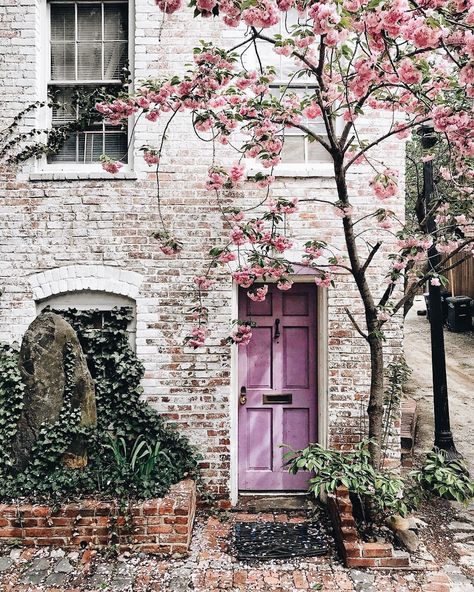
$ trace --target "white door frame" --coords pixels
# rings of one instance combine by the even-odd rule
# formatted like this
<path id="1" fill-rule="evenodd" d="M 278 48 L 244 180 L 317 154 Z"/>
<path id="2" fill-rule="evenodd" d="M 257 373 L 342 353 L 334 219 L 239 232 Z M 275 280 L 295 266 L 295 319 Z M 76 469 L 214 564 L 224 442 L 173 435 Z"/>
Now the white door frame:
<path id="1" fill-rule="evenodd" d="M 317 354 L 318 358 L 317 371 L 317 388 L 318 398 L 317 402 L 318 422 L 318 443 L 326 447 L 328 443 L 328 289 L 317 288 L 316 294 L 317 316 Z M 230 500 L 232 505 L 237 505 L 239 492 L 238 487 L 238 400 L 239 396 L 238 381 L 238 346 L 233 345 L 231 349 L 231 395 L 229 399 L 230 409 Z M 238 319 L 238 285 L 233 281 L 232 291 L 231 318 Z M 314 282 L 314 275 L 296 274 L 290 278 L 296 283 L 307 283 Z"/>

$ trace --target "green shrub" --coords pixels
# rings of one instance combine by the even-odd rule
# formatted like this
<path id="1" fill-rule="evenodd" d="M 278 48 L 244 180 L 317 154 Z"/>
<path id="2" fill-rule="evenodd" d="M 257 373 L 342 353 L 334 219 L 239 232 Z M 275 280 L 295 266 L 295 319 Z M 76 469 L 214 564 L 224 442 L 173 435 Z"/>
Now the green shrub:
<path id="1" fill-rule="evenodd" d="M 140 399 L 142 392 L 140 382 L 145 370 L 130 346 L 127 328 L 132 312 L 127 306 L 106 312 L 97 310 L 81 311 L 73 309 L 58 311 L 76 330 L 96 386 L 97 429 L 79 428 L 79 414 L 69 405 L 66 385 L 63 409 L 59 420 L 53 425 L 44 425 L 31 455 L 31 462 L 20 474 L 12 468 L 11 448 L 9 444 L 15 435 L 24 389 L 18 369 L 18 353 L 4 345 L 0 351 L 0 424 L 5 426 L 0 432 L 0 497 L 6 499 L 19 497 L 40 498 L 61 498 L 99 493 L 106 496 L 154 497 L 164 495 L 171 485 L 187 476 L 196 474 L 197 458 L 187 439 L 170 426 L 147 404 Z M 79 436 L 87 440 L 88 464 L 84 469 L 71 469 L 62 465 L 61 458 L 73 440 Z M 135 470 L 118 464 L 116 453 L 121 450 L 128 462 L 129 452 L 135 448 Z M 120 442 L 115 451 L 111 442 Z M 65 359 L 66 375 L 68 368 L 67 353 Z"/>
<path id="2" fill-rule="evenodd" d="M 408 501 L 404 496 L 404 481 L 396 474 L 387 470 L 376 470 L 371 466 L 368 448 L 369 440 L 362 440 L 355 448 L 354 452 L 340 452 L 326 449 L 318 444 L 311 444 L 306 448 L 297 452 L 291 451 L 287 453 L 289 471 L 294 474 L 301 470 L 314 472 L 314 476 L 309 479 L 309 491 L 318 496 L 321 492 L 334 493 L 339 486 L 344 486 L 353 494 L 358 496 L 366 510 L 369 510 L 372 518 L 398 513 L 403 516 L 408 514 L 415 504 L 415 500 L 412 495 Z"/>
<path id="3" fill-rule="evenodd" d="M 444 451 L 439 450 L 428 453 L 425 463 L 421 469 L 416 471 L 412 471 L 410 475 L 411 479 L 421 487 L 426 494 L 463 503 L 469 503 L 474 496 L 474 481 L 470 478 L 469 473 L 465 464 L 462 460 L 448 460 Z"/>

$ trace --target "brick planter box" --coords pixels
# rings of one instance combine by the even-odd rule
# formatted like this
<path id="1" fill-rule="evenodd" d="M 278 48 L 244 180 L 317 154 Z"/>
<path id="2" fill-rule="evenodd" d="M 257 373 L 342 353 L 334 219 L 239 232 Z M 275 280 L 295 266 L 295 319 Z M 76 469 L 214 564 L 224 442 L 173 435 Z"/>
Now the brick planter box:
<path id="1" fill-rule="evenodd" d="M 188 552 L 193 526 L 196 504 L 196 489 L 194 481 L 186 480 L 171 487 L 167 497 L 134 503 L 124 507 L 115 501 L 82 500 L 78 502 L 65 504 L 57 508 L 44 505 L 0 505 L 0 543 L 15 540 L 26 546 L 50 546 L 99 548 L 115 544 L 122 550 L 131 549 L 156 554 L 184 554 Z"/>
<path id="2" fill-rule="evenodd" d="M 328 495 L 328 506 L 336 543 L 340 554 L 347 567 L 388 568 L 401 568 L 410 566 L 410 561 L 408 553 L 395 550 L 390 543 L 372 543 L 364 542 L 359 539 L 353 514 L 353 509 L 347 488 L 339 487 L 335 494 Z"/>

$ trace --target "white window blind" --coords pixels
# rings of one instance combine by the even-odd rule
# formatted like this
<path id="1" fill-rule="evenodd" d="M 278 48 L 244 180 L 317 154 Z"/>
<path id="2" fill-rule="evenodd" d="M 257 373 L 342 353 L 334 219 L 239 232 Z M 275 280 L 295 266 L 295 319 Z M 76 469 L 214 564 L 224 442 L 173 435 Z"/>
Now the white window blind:
<path id="1" fill-rule="evenodd" d="M 69 162 L 86 163 L 97 162 L 103 153 L 126 162 L 127 144 L 127 130 L 111 126 L 89 117 L 84 121 L 84 112 L 90 113 L 95 101 L 95 97 L 100 89 L 112 94 L 122 87 L 122 73 L 127 64 L 128 46 L 128 6 L 126 2 L 98 2 L 79 1 L 75 2 L 50 2 L 51 58 L 49 93 L 56 104 L 52 113 L 52 126 L 59 127 L 76 122 L 80 128 L 70 134 L 58 153 L 49 157 L 49 162 Z M 89 102 L 83 98 L 92 97 Z"/>

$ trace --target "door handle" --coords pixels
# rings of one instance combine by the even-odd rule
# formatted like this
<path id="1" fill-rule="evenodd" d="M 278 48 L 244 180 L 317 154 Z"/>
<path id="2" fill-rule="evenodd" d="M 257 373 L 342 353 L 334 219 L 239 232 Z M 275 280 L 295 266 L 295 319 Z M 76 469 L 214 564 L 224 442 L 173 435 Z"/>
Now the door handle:
<path id="1" fill-rule="evenodd" d="M 277 318 L 275 321 L 275 328 L 274 335 L 274 339 L 278 339 L 280 336 L 280 319 Z"/>
<path id="2" fill-rule="evenodd" d="M 246 387 L 244 385 L 240 390 L 240 394 L 239 401 L 240 405 L 245 405 L 247 401 Z"/>

